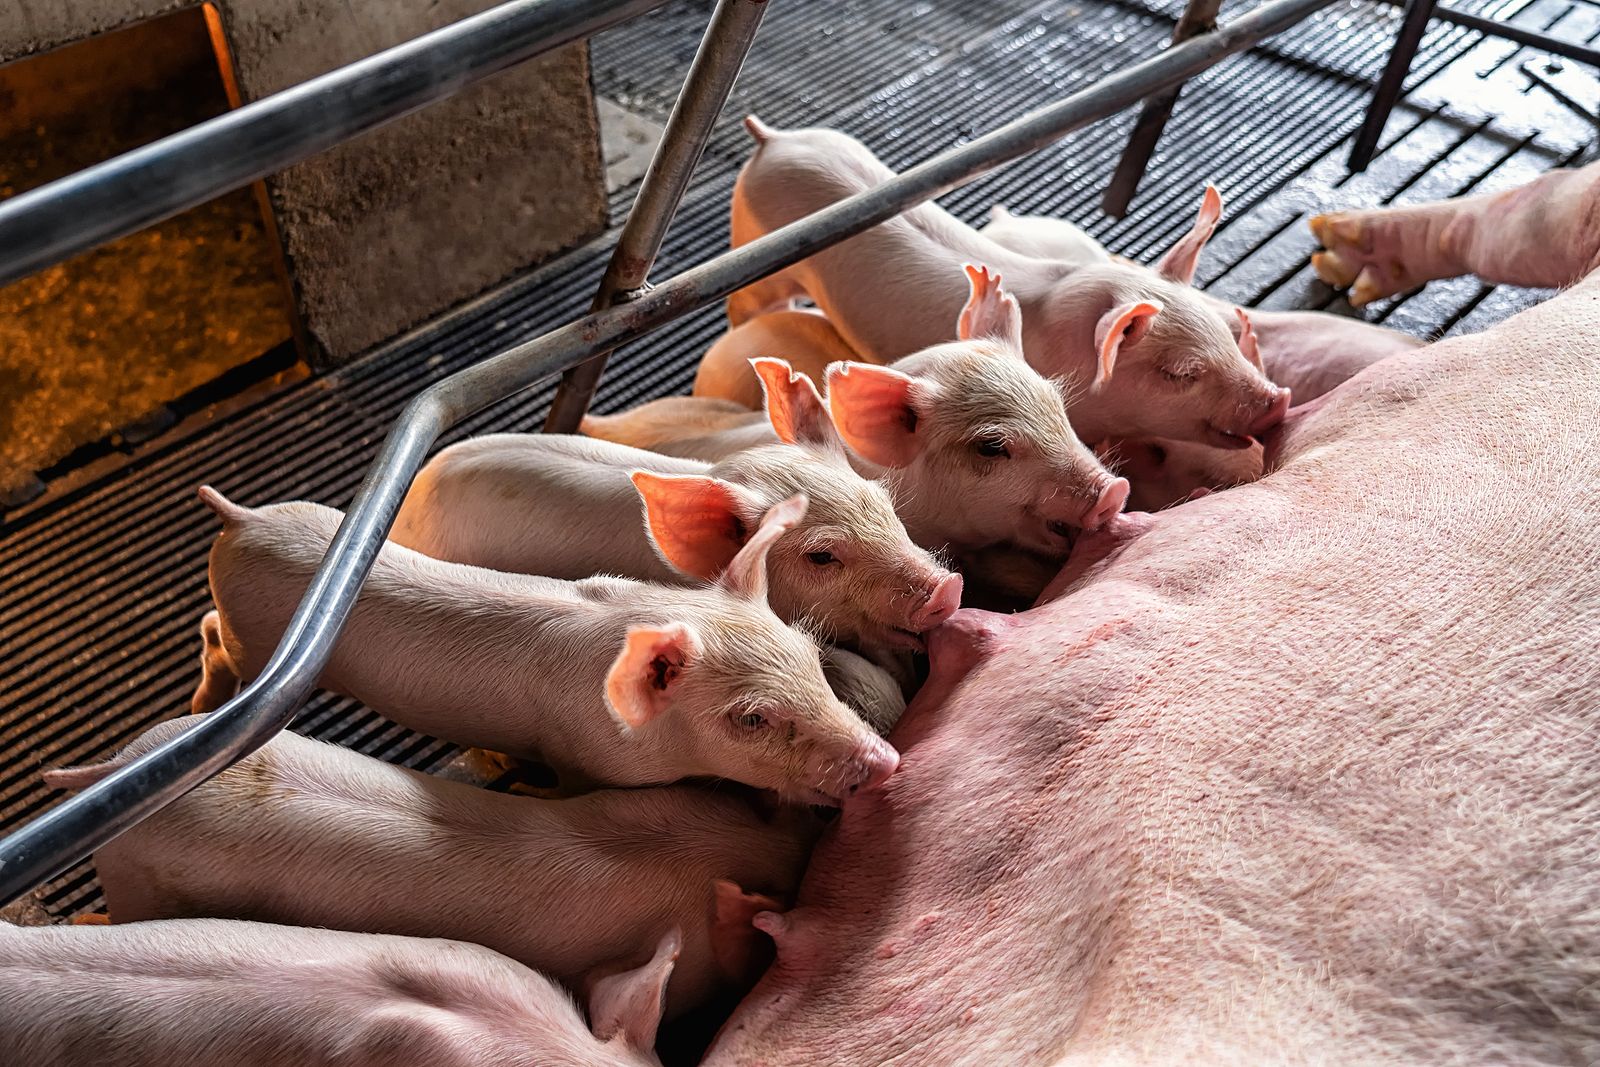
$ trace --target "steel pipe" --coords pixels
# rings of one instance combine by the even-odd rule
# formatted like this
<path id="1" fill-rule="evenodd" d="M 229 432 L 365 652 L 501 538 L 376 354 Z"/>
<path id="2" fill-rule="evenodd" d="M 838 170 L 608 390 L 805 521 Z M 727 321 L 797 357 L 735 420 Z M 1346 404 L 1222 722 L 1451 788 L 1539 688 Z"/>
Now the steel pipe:
<path id="1" fill-rule="evenodd" d="M 1270 0 L 1231 24 L 1190 40 L 957 148 L 944 152 L 875 187 L 684 272 L 625 303 L 597 311 L 457 373 L 419 394 L 403 412 L 368 474 L 269 664 L 260 676 L 201 726 L 142 756 L 0 841 L 0 904 L 54 875 L 264 743 L 289 722 L 317 679 L 408 487 L 437 436 L 469 414 L 604 350 L 611 349 L 993 169 L 1192 77 L 1220 60 L 1288 27 L 1336 0 Z"/>
<path id="2" fill-rule="evenodd" d="M 0 202 L 0 286 L 204 203 L 455 93 L 498 72 L 661 5 L 665 0 L 513 0 L 41 187 Z"/>
<path id="3" fill-rule="evenodd" d="M 645 175 L 591 307 L 594 312 L 628 297 L 646 282 L 668 228 L 745 59 L 767 7 L 767 0 L 719 0 L 665 127 L 663 135 Z M 565 372 L 544 427 L 546 432 L 573 433 L 588 410 L 610 352 L 604 350 Z"/>

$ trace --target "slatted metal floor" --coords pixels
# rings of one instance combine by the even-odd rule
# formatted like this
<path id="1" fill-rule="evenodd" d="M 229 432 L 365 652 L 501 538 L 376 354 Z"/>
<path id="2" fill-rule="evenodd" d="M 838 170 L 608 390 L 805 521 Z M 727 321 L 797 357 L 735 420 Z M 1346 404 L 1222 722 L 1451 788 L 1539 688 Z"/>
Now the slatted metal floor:
<path id="1" fill-rule="evenodd" d="M 56 799 L 37 782 L 40 768 L 103 758 L 154 722 L 183 712 L 198 675 L 196 626 L 208 603 L 204 565 L 215 522 L 194 498 L 194 487 L 208 481 L 247 505 L 301 497 L 346 505 L 391 420 L 416 390 L 513 342 L 540 334 L 583 311 L 603 265 L 609 238 L 571 254 L 346 368 L 227 410 L 0 528 L 0 831 L 38 815 Z M 1528 81 L 1517 66 L 1535 54 L 1436 23 L 1413 70 L 1413 93 L 1394 115 L 1381 152 L 1366 175 L 1347 177 L 1342 160 L 1397 25 L 1397 8 L 1354 0 L 1191 83 L 1129 217 L 1112 222 L 1096 209 L 1132 117 L 1102 123 L 944 199 L 956 214 L 980 222 L 991 203 L 1077 220 L 1115 251 L 1148 261 L 1188 226 L 1203 181 L 1216 181 L 1229 202 L 1227 217 L 1202 264 L 1201 282 L 1236 302 L 1349 310 L 1313 277 L 1304 218 L 1318 210 L 1503 188 L 1574 160 L 1595 131 Z M 737 118 L 753 110 L 775 125 L 830 124 L 853 133 L 900 167 L 1151 54 L 1167 39 L 1179 3 L 1108 0 L 852 0 L 823 4 L 776 0 L 656 270 L 664 277 L 725 248 L 728 191 L 747 146 Z M 639 113 L 663 121 L 710 9 L 708 0 L 686 0 L 599 37 L 592 44 L 596 91 Z M 688 388 L 696 359 L 722 326 L 715 308 L 686 318 L 614 357 L 596 408 L 607 412 Z M 1423 336 L 1479 329 L 1536 300 L 1540 294 L 1461 279 L 1378 304 L 1367 316 Z M 433 768 L 451 755 L 450 746 L 403 731 L 351 701 L 322 694 L 311 701 L 295 728 L 412 767 Z M 1600 36 L 1600 11 L 1587 0 L 1476 0 L 1471 7 L 1585 42 Z M 543 387 L 479 413 L 451 436 L 538 427 L 552 391 Z M 96 908 L 100 894 L 86 863 L 46 887 L 39 899 L 56 915 Z"/>

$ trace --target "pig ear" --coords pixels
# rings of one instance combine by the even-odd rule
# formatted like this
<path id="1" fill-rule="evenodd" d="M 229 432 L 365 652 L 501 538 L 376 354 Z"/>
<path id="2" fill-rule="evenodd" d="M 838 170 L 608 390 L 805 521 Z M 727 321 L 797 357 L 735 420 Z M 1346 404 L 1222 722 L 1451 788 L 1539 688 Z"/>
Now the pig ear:
<path id="1" fill-rule="evenodd" d="M 755 358 L 750 361 L 762 383 L 767 414 L 773 428 L 780 440 L 792 444 L 837 445 L 841 443 L 821 396 L 810 376 L 793 371 L 786 361 L 773 358 Z"/>
<path id="2" fill-rule="evenodd" d="M 968 264 L 963 267 L 970 282 L 969 298 L 958 319 L 958 337 L 962 340 L 989 338 L 1000 340 L 1019 354 L 1022 352 L 1022 317 L 1017 300 L 1002 288 L 1000 275 L 989 271 L 987 267 Z"/>
<path id="3" fill-rule="evenodd" d="M 717 579 L 745 543 L 749 534 L 746 516 L 758 513 L 757 508 L 741 497 L 737 488 L 726 482 L 709 477 L 689 475 L 669 476 L 634 470 L 630 476 L 644 503 L 648 535 L 665 562 L 684 574 L 710 581 Z"/>
<path id="4" fill-rule="evenodd" d="M 856 362 L 835 362 L 826 369 L 828 403 L 834 424 L 845 443 L 854 451 L 871 462 L 886 467 L 905 467 L 915 460 L 922 448 L 922 440 L 916 433 L 919 421 L 918 394 L 927 388 L 903 373 L 886 367 Z"/>
<path id="5" fill-rule="evenodd" d="M 1259 350 L 1258 340 L 1248 316 L 1244 309 L 1236 307 L 1235 312 L 1239 322 L 1240 330 L 1238 338 L 1238 345 L 1243 355 L 1259 370 L 1264 370 Z"/>
<path id="6" fill-rule="evenodd" d="M 713 919 L 710 932 L 711 947 L 715 961 L 724 974 L 742 979 L 749 970 L 757 949 L 755 917 L 763 912 L 781 912 L 785 905 L 782 901 L 764 894 L 747 892 L 731 881 L 719 880 L 714 885 Z"/>
<path id="7" fill-rule="evenodd" d="M 650 961 L 640 967 L 605 977 L 594 983 L 588 998 L 591 1029 L 597 1039 L 605 1043 L 620 1035 L 628 1046 L 643 1051 L 653 1049 L 664 1008 L 666 989 L 681 948 L 682 936 L 680 929 L 674 927 L 663 935 Z"/>
<path id="8" fill-rule="evenodd" d="M 1186 285 L 1191 283 L 1196 272 L 1199 255 L 1215 230 L 1222 212 L 1222 200 L 1215 186 L 1208 183 L 1193 227 L 1166 253 L 1156 266 L 1157 272 L 1170 280 Z"/>
<path id="9" fill-rule="evenodd" d="M 684 669 L 694 662 L 700 651 L 698 639 L 685 623 L 672 623 L 661 627 L 634 627 L 627 632 L 622 649 L 607 673 L 605 692 L 608 705 L 629 730 L 644 726 L 670 707 L 679 690 Z"/>
<path id="10" fill-rule="evenodd" d="M 1135 344 L 1147 334 L 1154 319 L 1164 308 L 1159 302 L 1143 301 L 1124 304 L 1113 308 L 1102 316 L 1096 327 L 1095 342 L 1098 355 L 1098 370 L 1091 387 L 1099 388 L 1109 381 L 1122 346 Z"/>
<path id="11" fill-rule="evenodd" d="M 772 507 L 763 517 L 759 526 L 723 572 L 719 582 L 730 591 L 750 599 L 765 599 L 767 587 L 767 559 L 772 544 L 804 517 L 809 502 L 803 494 L 798 494 Z"/>

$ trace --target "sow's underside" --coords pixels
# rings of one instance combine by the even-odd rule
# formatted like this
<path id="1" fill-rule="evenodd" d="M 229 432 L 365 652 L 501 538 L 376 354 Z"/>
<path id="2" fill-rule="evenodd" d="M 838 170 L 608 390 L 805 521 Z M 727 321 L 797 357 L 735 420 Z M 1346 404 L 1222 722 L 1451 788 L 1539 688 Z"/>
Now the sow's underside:
<path id="1" fill-rule="evenodd" d="M 853 799 L 815 856 L 795 911 L 775 921 L 779 961 L 723 1031 L 709 1061 L 720 1064 L 974 1064 L 1591 1062 L 1600 1052 L 1600 882 L 1592 863 L 1600 816 L 1600 374 L 1600 279 L 1594 278 L 1482 335 L 1450 340 L 1372 367 L 1293 420 L 1276 444 L 1282 467 L 1262 482 L 1197 501 L 1079 545 L 1081 579 L 1048 604 L 1011 618 L 965 611 L 935 636 L 934 676 L 893 737 L 905 759 L 884 792 Z"/>

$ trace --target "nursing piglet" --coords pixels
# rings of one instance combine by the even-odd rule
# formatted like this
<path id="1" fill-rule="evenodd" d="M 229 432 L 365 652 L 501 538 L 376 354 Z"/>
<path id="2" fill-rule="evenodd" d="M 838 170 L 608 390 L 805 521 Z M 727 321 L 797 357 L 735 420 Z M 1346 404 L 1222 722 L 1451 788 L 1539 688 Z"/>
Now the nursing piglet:
<path id="1" fill-rule="evenodd" d="M 492 950 L 456 941 L 353 933 L 214 919 L 193 919 L 112 926 L 0 927 L 0 1047 L 17 1067 L 286 1067 L 392 1067 L 400 1063 L 444 1067 L 497 1067 L 520 1064 L 554 1067 L 660 1067 L 653 1048 L 662 999 L 678 951 L 676 932 L 667 932 L 648 963 L 598 982 L 589 997 L 590 1027 L 569 994 L 547 978 Z"/>
<path id="2" fill-rule="evenodd" d="M 382 549 L 319 683 L 356 698 L 405 726 L 459 743 L 544 761 L 560 774 L 564 786 L 658 784 L 695 776 L 731 778 L 799 800 L 829 803 L 888 778 L 899 762 L 896 753 L 831 693 L 813 637 L 778 620 L 766 603 L 766 559 L 773 542 L 805 514 L 803 498 L 773 507 L 711 587 L 674 587 L 609 577 L 570 582 L 447 563 L 390 543 Z M 304 501 L 247 510 L 206 487 L 201 497 L 225 522 L 210 556 L 211 590 L 218 610 L 202 622 L 204 676 L 195 696 L 195 711 L 213 710 L 263 669 L 339 523 L 340 512 Z"/>
<path id="3" fill-rule="evenodd" d="M 673 1015 L 752 981 L 765 945 L 748 922 L 756 911 L 780 906 L 797 882 L 819 821 L 806 809 L 781 809 L 770 823 L 756 816 L 746 797 L 692 786 L 600 791 L 569 799 L 543 800 L 503 794 L 433 777 L 285 731 L 256 752 L 104 845 L 94 856 L 113 924 L 172 918 L 235 918 L 363 932 L 446 938 L 483 944 L 576 990 L 646 956 L 665 930 L 677 929 L 682 937 L 666 1008 Z M 46 772 L 47 785 L 79 789 L 204 720 L 190 718 L 158 724 L 107 764 Z"/>
<path id="4" fill-rule="evenodd" d="M 909 532 L 920 544 L 965 552 L 1003 543 L 1044 554 L 1066 554 L 1072 529 L 1096 529 L 1121 510 L 1129 489 L 1126 482 L 1109 474 L 1076 434 L 1059 387 L 1032 369 L 1022 355 L 1022 312 L 989 269 L 967 265 L 969 293 L 955 324 L 956 341 L 933 345 L 886 366 L 855 362 L 832 364 L 827 371 L 827 401 L 836 427 L 850 450 L 877 467 Z"/>
<path id="5" fill-rule="evenodd" d="M 1246 357 L 1259 364 L 1271 380 L 1291 390 L 1297 404 L 1313 400 L 1380 360 L 1412 350 L 1424 343 L 1415 337 L 1344 315 L 1319 311 L 1250 309 L 1247 316 L 1231 304 L 1198 289 L 1196 293 L 1222 316 L 1235 316 L 1234 333 Z M 1066 220 L 1044 216 L 1019 216 L 998 205 L 991 209 L 991 222 L 982 229 L 982 235 L 1020 254 L 1075 264 L 1116 260 L 1086 232 Z M 1248 463 L 1204 456 L 1205 466 L 1222 473 L 1240 473 Z M 1326 280 L 1331 274 L 1330 263 L 1342 263 L 1330 253 L 1313 255 L 1313 263 Z M 1331 233 L 1324 216 L 1318 217 L 1319 233 Z M 1246 346 L 1253 340 L 1258 350 L 1252 354 Z M 1247 322 L 1252 336 L 1247 338 L 1244 328 Z M 1190 447 L 1191 456 L 1203 456 Z M 1136 481 L 1133 495 L 1140 495 Z"/>
<path id="6" fill-rule="evenodd" d="M 1152 270 L 1124 262 L 1088 259 L 1077 262 L 1044 260 L 1010 251 L 927 202 L 734 294 L 727 307 L 733 326 L 806 294 L 823 310 L 845 341 L 865 359 L 886 363 L 949 338 L 946 326 L 964 299 L 952 268 L 963 262 L 984 263 L 1006 277 L 1021 307 L 1023 352 L 1039 372 L 1068 379 L 1072 423 L 1087 441 L 1112 436 L 1162 436 L 1238 448 L 1282 420 L 1290 394 L 1267 379 L 1235 341 L 1233 319 L 1202 298 L 1190 285 L 1201 250 L 1221 216 L 1221 197 L 1209 186 L 1195 224 Z M 746 124 L 758 145 L 735 183 L 731 231 L 735 247 L 890 179 L 894 174 L 861 143 L 832 129 L 778 131 L 749 118 Z"/>
<path id="7" fill-rule="evenodd" d="M 421 472 L 395 523 L 392 540 L 436 558 L 508 571 L 574 580 L 602 573 L 666 583 L 719 579 L 773 506 L 798 494 L 809 500 L 804 513 L 772 543 L 765 565 L 770 606 L 785 621 L 809 620 L 824 640 L 852 643 L 869 650 L 921 647 L 920 635 L 948 618 L 960 605 L 961 580 L 909 539 L 885 487 L 853 471 L 814 386 L 779 360 L 761 360 L 760 367 L 770 417 L 784 442 L 737 452 L 715 465 L 669 458 L 577 435 L 501 434 L 470 439 L 440 452 Z"/>

